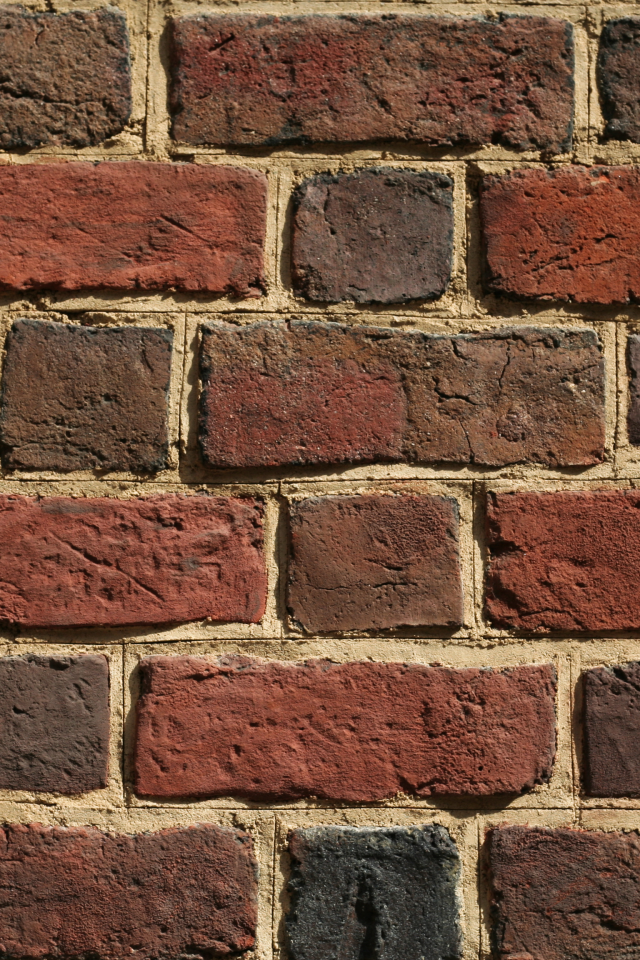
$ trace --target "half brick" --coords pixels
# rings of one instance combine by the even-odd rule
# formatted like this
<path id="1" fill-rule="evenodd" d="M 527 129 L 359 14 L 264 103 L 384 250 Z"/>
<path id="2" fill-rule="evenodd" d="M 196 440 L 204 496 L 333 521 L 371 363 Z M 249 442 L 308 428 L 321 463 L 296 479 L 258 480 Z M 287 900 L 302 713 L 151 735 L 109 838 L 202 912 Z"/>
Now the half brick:
<path id="1" fill-rule="evenodd" d="M 610 667 L 599 667 L 588 671 L 583 675 L 584 687 L 584 786 L 588 795 L 603 797 L 640 797 L 640 754 L 637 747 L 640 734 L 640 663 L 628 663 Z"/>

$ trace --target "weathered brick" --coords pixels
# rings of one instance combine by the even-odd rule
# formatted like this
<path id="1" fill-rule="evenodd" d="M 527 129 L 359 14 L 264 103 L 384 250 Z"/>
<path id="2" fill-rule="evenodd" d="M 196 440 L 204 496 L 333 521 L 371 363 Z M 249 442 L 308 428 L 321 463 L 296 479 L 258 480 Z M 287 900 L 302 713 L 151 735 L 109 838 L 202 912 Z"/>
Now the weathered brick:
<path id="1" fill-rule="evenodd" d="M 593 492 L 511 493 L 491 493 L 488 502 L 488 545 L 490 554 L 486 602 L 489 617 L 495 626 L 534 631 L 559 630 L 577 631 L 608 630 L 637 630 L 640 626 L 640 594 L 638 590 L 640 563 L 640 492 L 629 489 Z"/>
<path id="2" fill-rule="evenodd" d="M 112 6 L 92 11 L 75 11 L 64 13 L 32 12 L 17 6 L 1 6 L 0 11 L 0 61 L 3 67 L 0 82 L 0 146 L 5 149 L 32 148 L 44 145 L 83 147 L 94 145 L 120 132 L 128 121 L 131 110 L 131 85 L 128 31 L 124 15 Z"/>
<path id="3" fill-rule="evenodd" d="M 485 284 L 488 290 L 511 298 L 568 300 L 589 303 L 626 303 L 640 300 L 640 255 L 637 238 L 640 227 L 640 168 L 631 166 L 587 168 L 572 166 L 552 170 L 532 169 L 517 171 L 502 177 L 485 177 L 481 199 L 481 209 L 485 262 Z"/>
<path id="4" fill-rule="evenodd" d="M 93 827 L 53 827 L 39 824 L 9 824 L 0 829 L 0 881 L 5 906 L 0 915 L 0 941 L 5 955 L 18 958 L 74 960 L 79 957 L 99 957 L 103 960 L 129 960 L 132 956 L 168 960 L 181 956 L 208 958 L 246 950 L 254 945 L 257 914 L 257 869 L 250 837 L 241 831 L 209 825 L 133 835 L 109 835 Z"/>
<path id="5" fill-rule="evenodd" d="M 293 869 L 288 885 L 291 898 L 286 927 L 292 960 L 352 960 L 384 954 L 385 960 L 452 960 L 461 956 L 462 946 L 457 889 L 460 878 L 460 860 L 455 842 L 442 826 L 435 824 L 411 827 L 364 828 L 327 826 L 293 830 L 289 846 Z"/>
<path id="6" fill-rule="evenodd" d="M 509 794 L 523 792 L 550 778 L 555 754 L 555 673 L 552 666 L 521 666 L 505 671 L 433 668 L 417 664 L 362 662 L 338 664 L 316 659 L 303 664 L 259 661 L 237 656 L 212 660 L 203 658 L 156 656 L 141 660 L 141 696 L 138 702 L 134 786 L 138 795 L 161 798 L 230 796 L 269 801 L 310 797 L 335 801 L 370 802 L 403 793 L 416 796 Z"/>
<path id="7" fill-rule="evenodd" d="M 148 472 L 165 468 L 168 454 L 168 401 L 173 333 L 162 328 L 118 327 L 102 328 L 26 320 L 15 321 L 7 338 L 7 350 L 3 372 L 0 429 L 4 465 L 11 469 L 45 469 L 66 471 L 88 469 Z"/>
<path id="8" fill-rule="evenodd" d="M 598 61 L 598 82 L 603 116 L 606 121 L 605 136 L 610 138 L 640 142 L 640 104 L 637 93 L 640 82 L 640 17 L 625 17 L 605 23 L 601 34 Z"/>
<path id="9" fill-rule="evenodd" d="M 629 387 L 629 402 L 627 422 L 629 441 L 635 445 L 640 445 L 640 336 L 634 335 L 629 337 L 627 342 L 628 350 L 628 362 L 630 378 Z"/>
<path id="10" fill-rule="evenodd" d="M 25 657 L 0 657 L 0 788 L 67 794 L 77 794 L 107 786 L 109 746 L 109 666 L 106 657 L 97 655 L 73 656 L 30 655 Z"/>
<path id="11" fill-rule="evenodd" d="M 444 293 L 450 281 L 453 244 L 453 226 L 452 181 L 443 175 L 422 171 L 375 167 L 349 174 L 322 174 L 303 182 L 294 195 L 295 210 L 292 231 L 292 271 L 294 288 L 309 300 L 394 303 L 415 299 L 436 299 Z"/>
<path id="12" fill-rule="evenodd" d="M 581 830 L 533 828 L 522 826 L 509 826 L 491 830 L 488 846 L 493 888 L 492 908 L 494 949 L 497 956 L 517 960 L 610 960 L 636 956 L 640 947 L 640 838 L 633 834 L 586 832 Z"/>
<path id="13" fill-rule="evenodd" d="M 266 580 L 262 543 L 262 506 L 254 500 L 217 497 L 160 495 L 138 500 L 51 498 L 36 499 L 4 494 L 0 498 L 0 622 L 26 627 L 111 626 L 189 621 L 205 619 L 250 622 L 259 621 L 265 606 Z"/>
<path id="14" fill-rule="evenodd" d="M 288 606 L 291 617 L 310 633 L 349 630 L 384 629 L 411 625 L 454 629 L 461 624 L 463 614 L 458 532 L 458 505 L 454 499 L 434 496 L 390 496 L 364 495 L 319 497 L 292 502 L 290 509 L 291 547 L 288 583 Z"/>
<path id="15" fill-rule="evenodd" d="M 584 674 L 584 782 L 588 795 L 605 797 L 640 796 L 640 754 L 638 750 L 638 740 L 640 732 L 640 663 L 630 663 L 622 665 L 592 669 Z"/>
<path id="16" fill-rule="evenodd" d="M 203 386 L 200 403 L 200 440 L 205 463 L 217 468 L 384 461 L 452 462 L 497 465 L 520 462 L 538 462 L 553 466 L 586 465 L 602 461 L 604 450 L 604 366 L 600 344 L 593 330 L 523 327 L 452 337 L 371 327 L 294 321 L 288 324 L 260 323 L 240 327 L 214 323 L 203 325 L 200 369 Z"/>
<path id="17" fill-rule="evenodd" d="M 263 247 L 265 231 L 267 180 L 261 172 L 236 167 L 140 162 L 82 163 L 0 166 L 0 197 L 3 228 L 0 232 L 0 289 L 17 291 L 49 289 L 75 291 L 91 288 L 130 290 L 153 290 L 171 288 L 183 291 L 255 296 L 263 289 Z"/>
<path id="18" fill-rule="evenodd" d="M 573 103 L 573 35 L 570 23 L 543 17 L 504 17 L 499 20 L 388 15 L 288 16 L 226 14 L 177 18 L 172 24 L 172 83 L 173 138 L 190 144 L 267 145 L 316 142 L 417 141 L 437 145 L 460 143 L 499 143 L 518 148 L 564 151 L 571 146 Z"/>

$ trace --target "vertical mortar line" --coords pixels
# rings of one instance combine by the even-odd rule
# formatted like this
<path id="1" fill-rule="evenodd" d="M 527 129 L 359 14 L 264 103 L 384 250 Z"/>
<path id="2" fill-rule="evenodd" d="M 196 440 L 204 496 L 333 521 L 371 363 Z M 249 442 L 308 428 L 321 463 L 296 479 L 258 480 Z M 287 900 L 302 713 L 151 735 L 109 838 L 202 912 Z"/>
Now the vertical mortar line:
<path id="1" fill-rule="evenodd" d="M 486 933 L 483 912 L 483 874 L 481 862 L 481 858 L 482 838 L 481 834 L 482 820 L 480 815 L 476 812 L 475 816 L 476 824 L 476 832 L 477 854 L 475 866 L 476 873 L 475 882 L 479 924 L 478 935 L 478 952 L 479 958 L 483 958 L 486 952 L 485 948 L 485 937 Z"/>
<path id="2" fill-rule="evenodd" d="M 183 438 L 183 418 L 185 385 L 188 374 L 188 328 L 189 318 L 188 309 L 185 309 L 184 316 L 183 351 L 182 372 L 179 396 L 178 427 L 178 474 L 180 479 L 183 449 L 186 451 L 188 446 L 188 436 Z"/>
<path id="3" fill-rule="evenodd" d="M 585 28 L 585 32 L 587 37 L 587 150 L 591 159 L 592 127 L 592 111 L 591 107 L 592 97 L 592 89 L 591 85 L 592 73 L 592 49 L 590 31 L 591 33 L 591 25 L 589 21 L 589 6 L 585 5 L 583 12 Z"/>
<path id="4" fill-rule="evenodd" d="M 471 520 L 472 528 L 471 532 L 472 546 L 472 580 L 471 589 L 473 616 L 473 622 L 472 627 L 473 635 L 473 639 L 478 639 L 482 633 L 482 624 L 478 614 L 478 604 L 481 600 L 477 594 L 477 586 L 478 572 L 476 568 L 478 548 L 481 545 L 476 542 L 477 488 L 477 482 L 474 480 L 471 485 Z"/>
<path id="5" fill-rule="evenodd" d="M 272 890 L 271 918 L 270 931 L 271 942 L 270 947 L 271 956 L 273 957 L 274 953 L 275 928 L 276 914 L 276 855 L 277 833 L 277 816 L 275 812 L 273 814 L 273 836 L 272 859 L 272 878 L 271 882 Z"/>
<path id="6" fill-rule="evenodd" d="M 621 439 L 622 392 L 625 386 L 621 376 L 622 372 L 626 375 L 626 339 L 628 330 L 626 322 L 613 321 L 615 332 L 615 368 L 613 373 L 615 386 L 615 415 L 616 419 L 614 434 L 613 468 L 614 479 L 618 479 L 620 470 L 619 455 Z"/>
<path id="7" fill-rule="evenodd" d="M 147 0 L 146 15 L 146 65 L 145 88 L 145 111 L 143 127 L 143 155 L 147 157 L 148 151 L 148 133 L 149 111 L 150 86 L 151 68 L 151 44 L 150 40 L 151 26 L 151 7 L 154 0 Z"/>
<path id="8" fill-rule="evenodd" d="M 468 161 L 463 161 L 461 168 L 463 174 L 464 184 L 464 231 L 463 235 L 464 245 L 465 281 L 465 292 L 464 297 L 466 304 L 466 309 L 464 309 L 464 314 L 468 315 L 472 306 L 472 302 L 470 282 L 470 240 L 469 217 L 469 179 L 470 169 Z M 462 319 L 463 310 L 462 308 L 459 313 Z"/>
<path id="9" fill-rule="evenodd" d="M 121 716 L 121 748 L 120 763 L 122 787 L 122 796 L 124 807 L 128 809 L 132 805 L 129 796 L 128 798 L 125 782 L 125 761 L 126 745 L 125 741 L 126 699 L 126 664 L 127 642 L 123 639 L 121 642 L 122 648 L 121 652 L 122 660 L 121 668 L 122 672 Z"/>
<path id="10" fill-rule="evenodd" d="M 577 759 L 574 747 L 574 725 L 575 697 L 575 686 L 576 682 L 574 658 L 575 646 L 572 641 L 570 648 L 569 671 L 570 683 L 569 700 L 570 714 L 570 732 L 571 766 L 572 800 L 573 822 L 576 823 L 579 811 L 578 794 L 580 778 L 579 773 L 576 769 L 577 765 Z"/>

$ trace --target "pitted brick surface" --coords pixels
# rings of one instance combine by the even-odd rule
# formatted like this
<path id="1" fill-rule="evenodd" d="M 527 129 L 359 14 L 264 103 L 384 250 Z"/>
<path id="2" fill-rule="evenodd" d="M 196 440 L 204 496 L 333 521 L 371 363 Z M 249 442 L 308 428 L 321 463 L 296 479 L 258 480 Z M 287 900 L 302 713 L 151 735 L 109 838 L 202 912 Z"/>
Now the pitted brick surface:
<path id="1" fill-rule="evenodd" d="M 611 797 L 640 796 L 640 754 L 638 750 L 638 740 L 640 733 L 640 663 L 629 663 L 608 667 L 600 667 L 587 671 L 584 675 L 584 783 L 586 791 L 590 796 Z"/>
<path id="2" fill-rule="evenodd" d="M 640 142 L 640 103 L 637 93 L 640 82 L 640 17 L 625 17 L 605 23 L 601 34 L 598 62 L 598 83 L 603 115 L 606 121 L 605 136 L 614 139 Z"/>

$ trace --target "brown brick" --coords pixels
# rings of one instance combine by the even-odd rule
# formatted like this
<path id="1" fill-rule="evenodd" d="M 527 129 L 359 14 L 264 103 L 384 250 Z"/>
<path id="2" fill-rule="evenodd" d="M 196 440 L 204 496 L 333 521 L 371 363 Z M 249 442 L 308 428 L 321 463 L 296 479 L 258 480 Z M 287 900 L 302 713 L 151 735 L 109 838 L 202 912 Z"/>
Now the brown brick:
<path id="1" fill-rule="evenodd" d="M 138 500 L 52 498 L 34 499 L 4 494 L 0 498 L 0 542 L 4 544 L 0 559 L 0 621 L 23 627 L 115 626 L 201 620 L 257 622 L 264 612 L 266 581 L 262 544 L 262 508 L 256 501 L 221 497 L 161 495 Z"/>
<path id="2" fill-rule="evenodd" d="M 135 790 L 139 795 L 163 798 L 229 796 L 268 801 L 309 797 L 334 801 L 369 802 L 402 793 L 424 797 L 449 794 L 478 796 L 524 792 L 550 777 L 555 753 L 555 674 L 552 665 L 522 666 L 499 672 L 490 670 L 431 668 L 418 664 L 360 662 L 341 664 L 318 660 L 302 664 L 258 661 L 242 657 L 208 660 L 204 658 L 154 656 L 141 661 L 142 695 L 138 702 L 135 759 Z"/>
<path id="3" fill-rule="evenodd" d="M 109 665 L 105 656 L 32 656 L 0 658 L 0 771 L 0 788 L 66 794 L 77 794 L 107 786 L 109 747 Z"/>
<path id="4" fill-rule="evenodd" d="M 263 173 L 236 167 L 138 162 L 82 163 L 0 166 L 0 197 L 4 230 L 0 231 L 0 289 L 18 291 L 49 289 L 75 291 L 91 288 L 130 290 L 154 290 L 173 288 L 181 291 L 256 296 L 262 291 L 267 182 Z"/>
<path id="5" fill-rule="evenodd" d="M 488 846 L 493 886 L 492 910 L 494 954 L 509 960 L 600 960 L 636 956 L 640 947 L 640 841 L 637 835 L 508 826 L 492 830 Z"/>
<path id="6" fill-rule="evenodd" d="M 638 740 L 640 732 L 640 663 L 629 663 L 616 666 L 595 668 L 584 673 L 584 783 L 586 791 L 590 796 L 613 797 L 640 796 L 640 754 L 638 750 Z"/>
<path id="7" fill-rule="evenodd" d="M 637 238 L 640 227 L 640 167 L 565 167 L 552 170 L 531 169 L 485 179 L 481 199 L 481 209 L 486 265 L 485 282 L 488 290 L 511 298 L 568 300 L 589 303 L 626 303 L 640 300 L 640 255 Z"/>
<path id="8" fill-rule="evenodd" d="M 640 594 L 638 590 L 638 571 L 640 567 L 640 492 L 627 490 L 593 492 L 513 493 L 491 493 L 488 502 L 488 541 L 490 560 L 487 578 L 487 611 L 492 622 L 499 627 L 538 631 L 557 630 L 578 631 L 637 630 L 640 626 Z"/>
<path id="9" fill-rule="evenodd" d="M 0 429 L 4 465 L 10 469 L 75 470 L 91 469 L 142 472 L 158 471 L 168 464 L 168 399 L 173 333 L 163 328 L 116 327 L 102 328 L 26 320 L 15 321 L 7 339 L 7 351 L 3 372 Z"/>
<path id="10" fill-rule="evenodd" d="M 254 945 L 257 914 L 257 868 L 249 835 L 240 831 L 206 824 L 132 836 L 107 834 L 93 827 L 53 827 L 39 824 L 9 824 L 0 829 L 0 883 L 5 907 L 0 914 L 0 940 L 4 953 L 11 957 L 38 960 L 53 956 L 65 960 L 98 956 L 103 960 L 127 960 L 132 957 L 168 960 L 180 956 L 203 958 L 246 950 Z"/>
<path id="11" fill-rule="evenodd" d="M 637 93 L 640 82 L 640 17 L 625 17 L 617 20 L 610 20 L 604 27 L 601 34 L 598 62 L 598 82 L 603 116 L 606 121 L 605 136 L 614 139 L 640 142 L 640 106 Z"/>
<path id="12" fill-rule="evenodd" d="M 294 195 L 295 211 L 292 232 L 292 267 L 294 288 L 309 300 L 394 303 L 415 299 L 437 299 L 446 291 L 450 279 L 453 244 L 453 226 L 452 181 L 447 177 L 431 172 L 375 167 L 348 175 L 322 174 L 305 181 Z"/>
<path id="13" fill-rule="evenodd" d="M 294 501 L 291 505 L 291 554 L 288 585 L 288 605 L 291 616 L 309 632 L 384 629 L 410 625 L 454 629 L 462 623 L 462 587 L 459 561 L 458 506 L 454 499 L 431 496 L 389 496 L 366 495 L 325 497 Z"/>
<path id="14" fill-rule="evenodd" d="M 184 17 L 172 22 L 173 138 L 190 144 L 268 145 L 317 142 L 416 141 L 435 145 L 500 143 L 515 148 L 561 151 L 570 149 L 573 111 L 573 35 L 570 23 L 542 17 L 506 17 L 499 20 L 388 15 L 286 16 L 228 14 Z"/>
<path id="15" fill-rule="evenodd" d="M 630 377 L 629 388 L 629 402 L 627 422 L 629 441 L 635 445 L 640 445 L 640 336 L 634 335 L 628 337 L 627 345 L 628 349 L 628 364 Z"/>
<path id="16" fill-rule="evenodd" d="M 125 17 L 119 10 L 109 7 L 92 11 L 74 11 L 65 13 L 33 12 L 15 6 L 1 6 L 0 11 L 0 61 L 3 67 L 0 82 L 0 146 L 5 149 L 32 148 L 44 145 L 83 147 L 95 145 L 120 132 L 128 121 L 131 110 L 131 89 L 129 39 Z"/>
<path id="17" fill-rule="evenodd" d="M 494 465 L 536 461 L 551 466 L 586 465 L 601 462 L 604 450 L 604 365 L 599 342 L 593 330 L 521 327 L 478 334 L 447 337 L 372 327 L 294 321 L 288 324 L 260 323 L 241 327 L 214 323 L 202 327 L 200 437 L 205 462 L 217 468 L 387 461 L 472 463 Z"/>

